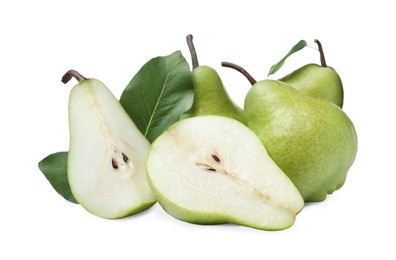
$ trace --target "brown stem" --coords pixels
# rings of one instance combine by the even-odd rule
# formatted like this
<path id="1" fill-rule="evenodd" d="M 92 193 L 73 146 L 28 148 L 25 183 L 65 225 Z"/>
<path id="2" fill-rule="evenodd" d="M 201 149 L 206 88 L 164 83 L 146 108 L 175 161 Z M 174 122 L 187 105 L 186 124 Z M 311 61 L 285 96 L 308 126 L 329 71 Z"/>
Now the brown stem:
<path id="1" fill-rule="evenodd" d="M 193 37 L 190 33 L 186 38 L 188 47 L 189 47 L 190 52 L 192 61 L 192 65 L 193 69 L 194 69 L 199 66 L 197 55 L 195 49 L 193 42 Z"/>
<path id="2" fill-rule="evenodd" d="M 79 81 L 87 79 L 78 72 L 74 70 L 70 70 L 66 72 L 62 78 L 62 80 L 61 80 L 64 84 L 68 83 L 71 79 L 73 77 L 77 80 Z"/>
<path id="3" fill-rule="evenodd" d="M 220 64 L 224 67 L 226 67 L 234 69 L 238 71 L 244 75 L 248 80 L 251 84 L 252 85 L 253 85 L 258 82 L 244 69 L 238 65 L 237 65 L 233 63 L 227 62 L 223 62 Z"/>
<path id="4" fill-rule="evenodd" d="M 320 59 L 322 68 L 323 67 L 327 67 L 326 60 L 325 62 L 325 57 L 322 46 L 319 40 L 317 39 L 313 40 L 316 42 L 314 43 L 317 43 L 320 54 Z"/>

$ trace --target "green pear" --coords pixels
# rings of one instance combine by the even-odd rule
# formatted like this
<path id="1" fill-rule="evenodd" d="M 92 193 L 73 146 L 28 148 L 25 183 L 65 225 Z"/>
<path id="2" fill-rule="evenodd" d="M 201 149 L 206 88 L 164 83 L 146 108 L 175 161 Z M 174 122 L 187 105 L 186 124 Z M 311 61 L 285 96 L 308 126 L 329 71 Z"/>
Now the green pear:
<path id="1" fill-rule="evenodd" d="M 272 80 L 264 80 L 254 84 L 247 94 L 244 103 L 244 114 L 247 125 L 262 141 L 270 156 L 289 177 L 297 187 L 306 202 L 322 201 L 330 194 L 343 186 L 349 169 L 355 160 L 358 145 L 356 132 L 352 122 L 341 108 L 327 101 L 307 96 L 303 94 L 284 82 Z M 233 67 L 228 63 L 223 63 L 223 66 Z M 243 72 L 239 66 L 233 68 Z"/>
<path id="2" fill-rule="evenodd" d="M 199 224 L 209 224 L 232 223 L 265 230 L 276 230 L 288 228 L 294 223 L 297 213 L 303 209 L 304 202 L 297 188 L 268 155 L 263 145 L 256 135 L 247 127 L 238 121 L 227 117 L 207 115 L 188 118 L 177 122 L 155 140 L 151 147 L 147 161 L 147 174 L 150 185 L 156 198 L 165 211 L 174 217 L 183 221 Z"/>
<path id="3" fill-rule="evenodd" d="M 146 176 L 145 163 L 149 150 L 150 144 L 138 129 L 115 97 L 103 83 L 95 79 L 86 79 L 77 72 L 72 70 L 65 74 L 62 80 L 65 84 L 73 77 L 79 80 L 78 84 L 72 88 L 69 98 L 69 120 L 70 142 L 67 171 L 68 179 L 72 193 L 81 206 L 93 214 L 101 217 L 110 219 L 121 218 L 141 211 L 148 208 L 154 204 L 155 200 L 148 183 Z"/>
<path id="4" fill-rule="evenodd" d="M 237 120 L 241 122 L 244 122 L 242 109 L 236 104 L 232 100 L 227 92 L 219 75 L 214 69 L 208 66 L 199 66 L 195 48 L 192 41 L 192 35 L 187 35 L 187 41 L 191 54 L 193 67 L 192 74 L 192 79 L 195 93 L 192 107 L 181 117 L 183 118 L 192 117 L 200 115 L 217 115 L 229 117 Z"/>
<path id="5" fill-rule="evenodd" d="M 327 66 L 322 46 L 318 40 L 314 40 L 318 44 L 321 60 L 321 65 L 315 64 L 308 64 L 279 79 L 281 81 L 288 84 L 299 91 L 303 94 L 316 98 L 328 101 L 342 108 L 343 104 L 343 87 L 341 79 L 337 72 L 331 67 Z"/>

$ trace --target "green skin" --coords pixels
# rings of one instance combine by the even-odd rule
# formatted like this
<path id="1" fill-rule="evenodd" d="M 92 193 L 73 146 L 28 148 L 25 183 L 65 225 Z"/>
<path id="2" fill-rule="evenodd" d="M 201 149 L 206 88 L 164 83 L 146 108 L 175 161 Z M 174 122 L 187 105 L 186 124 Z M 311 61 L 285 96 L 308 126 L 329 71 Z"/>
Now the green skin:
<path id="1" fill-rule="evenodd" d="M 338 74 L 333 68 L 329 67 L 325 67 L 315 64 L 308 64 L 279 79 L 281 81 L 288 84 L 302 93 L 302 94 L 327 101 L 332 103 L 342 108 L 343 104 L 343 87 L 342 82 Z"/>
<path id="2" fill-rule="evenodd" d="M 193 104 L 190 110 L 185 113 L 181 118 L 185 118 L 203 115 L 218 115 L 232 118 L 244 123 L 243 113 L 241 108 L 236 105 L 231 99 L 226 90 L 217 72 L 213 68 L 206 66 L 200 66 L 192 70 L 192 79 L 194 87 L 194 92 L 195 92 Z"/>
<path id="3" fill-rule="evenodd" d="M 213 213 L 205 212 L 193 211 L 189 209 L 180 206 L 174 203 L 159 192 L 153 183 L 149 176 L 147 176 L 149 184 L 156 199 L 161 206 L 167 213 L 176 218 L 182 221 L 194 224 L 207 225 L 211 225 L 231 223 L 257 229 L 267 230 L 272 231 L 284 229 L 288 228 L 290 226 L 286 226 L 282 228 L 273 228 L 266 226 L 263 227 L 259 226 L 255 223 L 253 223 L 236 218 L 232 216 Z"/>
<path id="4" fill-rule="evenodd" d="M 324 200 L 327 195 L 342 187 L 345 181 L 347 172 L 355 160 L 357 149 L 357 137 L 353 123 L 341 109 L 329 102 L 303 95 L 298 91 L 286 84 L 279 81 L 269 80 L 264 80 L 256 83 L 248 93 L 245 100 L 244 114 L 247 121 L 247 126 L 255 132 L 264 144 L 270 156 L 289 177 L 299 190 L 305 202 L 315 202 Z"/>

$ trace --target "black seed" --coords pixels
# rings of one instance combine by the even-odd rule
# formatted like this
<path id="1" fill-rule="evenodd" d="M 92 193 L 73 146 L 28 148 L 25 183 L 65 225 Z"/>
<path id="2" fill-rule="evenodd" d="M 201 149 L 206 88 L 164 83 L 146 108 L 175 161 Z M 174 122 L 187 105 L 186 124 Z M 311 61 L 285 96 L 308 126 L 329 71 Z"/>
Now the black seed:
<path id="1" fill-rule="evenodd" d="M 112 159 L 112 166 L 114 169 L 118 169 L 118 166 L 115 160 L 114 159 L 113 157 Z"/>
<path id="2" fill-rule="evenodd" d="M 129 158 L 123 153 L 122 154 L 124 162 L 128 162 Z"/>
<path id="3" fill-rule="evenodd" d="M 220 160 L 217 156 L 212 154 L 212 158 L 217 162 L 220 162 Z"/>
<path id="4" fill-rule="evenodd" d="M 203 163 L 196 163 L 196 164 L 199 168 L 203 170 L 208 171 L 216 172 L 216 169 L 207 164 Z"/>

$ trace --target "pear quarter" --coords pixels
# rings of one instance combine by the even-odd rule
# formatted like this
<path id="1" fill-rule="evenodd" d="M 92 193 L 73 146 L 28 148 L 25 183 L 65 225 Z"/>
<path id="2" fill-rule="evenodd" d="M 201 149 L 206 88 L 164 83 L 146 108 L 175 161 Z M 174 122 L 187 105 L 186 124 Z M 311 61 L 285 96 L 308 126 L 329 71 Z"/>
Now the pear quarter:
<path id="1" fill-rule="evenodd" d="M 106 218 L 120 218 L 137 212 L 149 207 L 156 202 L 147 181 L 145 169 L 145 164 L 150 144 L 136 127 L 118 101 L 102 82 L 92 79 L 82 81 L 72 89 L 69 99 L 69 115 L 70 143 L 68 163 L 68 178 L 72 192 L 78 202 L 88 211 L 98 216 Z"/>

